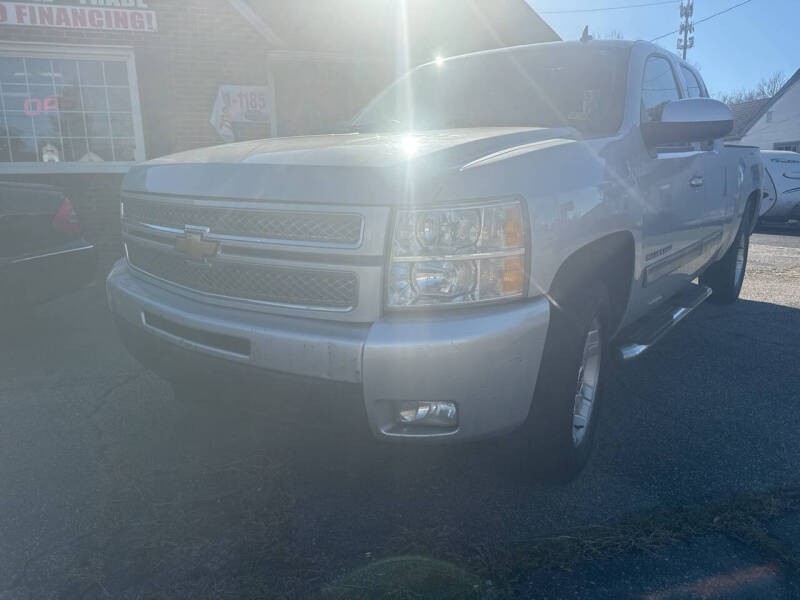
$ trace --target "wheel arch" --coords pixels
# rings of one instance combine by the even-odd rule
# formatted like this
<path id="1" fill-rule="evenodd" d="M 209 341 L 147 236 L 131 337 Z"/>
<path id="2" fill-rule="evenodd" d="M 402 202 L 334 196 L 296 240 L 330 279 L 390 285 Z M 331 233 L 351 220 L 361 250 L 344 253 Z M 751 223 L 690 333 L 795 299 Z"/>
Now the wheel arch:
<path id="1" fill-rule="evenodd" d="M 574 251 L 562 262 L 552 282 L 548 293 L 551 302 L 558 304 L 570 295 L 579 291 L 582 283 L 591 278 L 600 277 L 607 284 L 611 305 L 611 320 L 610 329 L 614 334 L 621 323 L 630 299 L 634 279 L 635 257 L 635 243 L 633 234 L 629 231 L 624 230 L 606 235 L 583 246 Z"/>
<path id="2" fill-rule="evenodd" d="M 748 219 L 749 230 L 748 234 L 752 234 L 758 224 L 761 195 L 761 189 L 756 189 L 747 197 L 743 217 Z"/>

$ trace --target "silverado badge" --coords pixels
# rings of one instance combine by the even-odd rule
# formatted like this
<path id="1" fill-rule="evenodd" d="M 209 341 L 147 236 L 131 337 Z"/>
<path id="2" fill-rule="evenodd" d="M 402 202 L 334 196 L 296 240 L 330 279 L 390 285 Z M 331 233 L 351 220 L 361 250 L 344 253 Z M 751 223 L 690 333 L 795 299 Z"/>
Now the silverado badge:
<path id="1" fill-rule="evenodd" d="M 176 239 L 175 246 L 175 250 L 192 260 L 199 261 L 203 261 L 216 255 L 219 247 L 219 242 L 207 240 L 205 236 L 209 233 L 209 229 L 205 227 L 199 227 L 187 225 L 184 229 L 184 235 Z"/>

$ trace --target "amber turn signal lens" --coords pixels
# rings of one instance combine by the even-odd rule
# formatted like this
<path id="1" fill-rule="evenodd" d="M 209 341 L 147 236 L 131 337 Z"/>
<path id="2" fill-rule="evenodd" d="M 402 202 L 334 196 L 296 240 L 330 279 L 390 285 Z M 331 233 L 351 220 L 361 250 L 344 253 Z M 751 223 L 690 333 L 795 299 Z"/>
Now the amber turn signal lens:
<path id="1" fill-rule="evenodd" d="M 502 291 L 503 295 L 521 293 L 523 289 L 524 276 L 523 271 L 523 256 L 513 256 L 504 259 L 504 265 Z"/>

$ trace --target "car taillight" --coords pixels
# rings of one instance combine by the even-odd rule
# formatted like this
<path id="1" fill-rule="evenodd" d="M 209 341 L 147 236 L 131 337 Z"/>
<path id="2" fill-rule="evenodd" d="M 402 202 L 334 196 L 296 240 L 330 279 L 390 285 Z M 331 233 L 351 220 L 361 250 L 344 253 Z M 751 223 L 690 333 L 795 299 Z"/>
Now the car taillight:
<path id="1" fill-rule="evenodd" d="M 53 219 L 53 227 L 60 232 L 72 234 L 80 234 L 81 228 L 78 216 L 69 198 L 65 196 L 63 203 Z"/>

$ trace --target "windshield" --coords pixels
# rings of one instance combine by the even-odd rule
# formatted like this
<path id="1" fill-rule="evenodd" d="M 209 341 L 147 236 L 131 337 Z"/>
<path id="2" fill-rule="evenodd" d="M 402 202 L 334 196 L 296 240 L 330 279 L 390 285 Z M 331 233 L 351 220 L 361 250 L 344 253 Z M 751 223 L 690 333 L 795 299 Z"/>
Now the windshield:
<path id="1" fill-rule="evenodd" d="M 494 126 L 571 126 L 587 136 L 612 135 L 620 126 L 624 108 L 625 82 L 629 50 L 625 48 L 556 47 L 545 45 L 432 62 L 415 69 L 394 83 L 369 104 L 352 123 L 353 131 L 375 131 L 405 129 L 422 130 Z"/>

